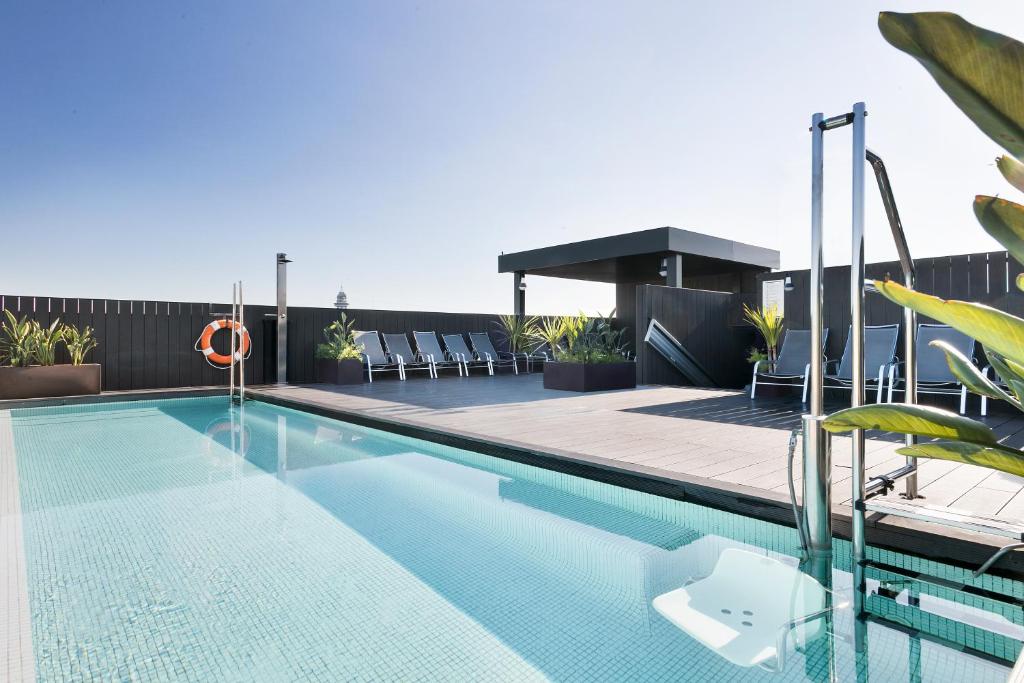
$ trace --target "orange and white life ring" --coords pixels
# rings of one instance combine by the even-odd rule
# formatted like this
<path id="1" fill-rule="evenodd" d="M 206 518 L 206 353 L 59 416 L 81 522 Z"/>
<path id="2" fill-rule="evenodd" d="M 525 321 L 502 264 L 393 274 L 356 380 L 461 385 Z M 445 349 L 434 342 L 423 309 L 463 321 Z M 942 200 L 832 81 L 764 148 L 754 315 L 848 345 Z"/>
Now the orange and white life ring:
<path id="1" fill-rule="evenodd" d="M 239 322 L 233 323 L 229 319 L 214 320 L 206 326 L 195 346 L 196 350 L 204 354 L 207 361 L 216 368 L 225 369 L 243 358 L 248 358 L 251 351 L 251 342 L 249 334 L 245 327 Z M 233 334 L 239 334 L 241 339 L 240 348 L 236 348 L 233 360 L 230 355 L 217 353 L 212 347 L 212 339 L 215 333 L 220 330 L 233 327 Z"/>

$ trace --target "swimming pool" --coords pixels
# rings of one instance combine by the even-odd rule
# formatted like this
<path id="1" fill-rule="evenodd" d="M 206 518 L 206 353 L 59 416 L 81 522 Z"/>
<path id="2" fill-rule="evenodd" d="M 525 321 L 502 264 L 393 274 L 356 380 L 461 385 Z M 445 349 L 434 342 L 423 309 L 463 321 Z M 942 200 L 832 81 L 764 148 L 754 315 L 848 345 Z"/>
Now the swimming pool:
<path id="1" fill-rule="evenodd" d="M 905 627 L 872 620 L 856 630 L 850 609 L 836 610 L 828 634 L 804 652 L 791 652 L 781 673 L 737 666 L 666 619 L 652 604 L 657 597 L 711 573 L 726 550 L 737 549 L 796 565 L 798 542 L 794 530 L 753 519 L 258 402 L 230 408 L 225 397 L 215 397 L 0 411 L 0 475 L 15 476 L 20 497 L 22 549 L 8 548 L 24 559 L 32 664 L 38 680 L 590 680 L 829 680 L 929 681 L 1003 681 L 1020 646 L 1021 606 L 925 584 L 877 591 L 866 603 Z M 963 570 L 874 550 L 884 565 L 965 580 Z M 834 553 L 833 587 L 838 597 L 849 593 L 849 546 L 839 542 Z M 1024 586 L 991 577 L 1006 592 L 1024 598 Z M 867 644 L 859 656 L 853 646 L 858 636 Z M 889 578 L 879 569 L 871 585 Z"/>

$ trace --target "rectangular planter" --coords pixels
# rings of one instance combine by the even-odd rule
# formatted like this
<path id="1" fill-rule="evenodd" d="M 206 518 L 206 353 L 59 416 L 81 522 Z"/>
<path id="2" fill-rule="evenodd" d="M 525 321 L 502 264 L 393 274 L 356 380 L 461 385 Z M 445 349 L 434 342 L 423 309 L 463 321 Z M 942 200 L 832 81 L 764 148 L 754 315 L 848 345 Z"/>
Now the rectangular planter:
<path id="1" fill-rule="evenodd" d="M 546 362 L 543 369 L 544 377 L 543 382 L 545 388 L 581 392 L 636 388 L 636 370 L 635 361 L 617 363 L 589 364 L 562 362 Z"/>
<path id="2" fill-rule="evenodd" d="M 363 383 L 363 365 L 359 360 L 347 359 L 340 361 L 335 361 L 323 359 L 317 359 L 317 381 L 321 383 L 337 384 L 342 385 Z"/>
<path id="3" fill-rule="evenodd" d="M 97 394 L 101 393 L 101 366 L 97 364 L 86 364 L 77 366 L 69 365 L 15 367 L 0 367 L 0 400 L 36 398 Z"/>

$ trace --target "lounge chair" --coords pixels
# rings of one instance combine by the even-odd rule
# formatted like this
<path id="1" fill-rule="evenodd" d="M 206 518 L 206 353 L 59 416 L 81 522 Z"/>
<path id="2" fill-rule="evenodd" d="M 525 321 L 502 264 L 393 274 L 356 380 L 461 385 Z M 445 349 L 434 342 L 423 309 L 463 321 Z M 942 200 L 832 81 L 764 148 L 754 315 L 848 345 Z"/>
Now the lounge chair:
<path id="1" fill-rule="evenodd" d="M 864 349 L 863 364 L 865 375 L 865 389 L 876 388 L 876 403 L 881 403 L 883 388 L 891 365 L 896 362 L 895 352 L 899 333 L 899 324 L 875 326 L 864 326 Z M 852 390 L 852 335 L 849 331 L 841 360 L 827 360 L 824 388 Z M 838 370 L 833 374 L 827 373 L 827 367 L 838 363 Z"/>
<path id="2" fill-rule="evenodd" d="M 768 365 L 768 361 L 757 361 L 754 366 L 750 398 L 754 399 L 758 384 L 773 386 L 802 386 L 802 402 L 807 403 L 808 383 L 811 352 L 811 330 L 791 330 L 786 331 L 778 358 L 773 367 L 768 367 L 768 372 L 760 369 Z M 825 329 L 822 338 L 823 349 L 827 339 L 828 329 Z"/>
<path id="3" fill-rule="evenodd" d="M 403 374 L 411 371 L 426 370 L 431 378 L 437 378 L 432 362 L 421 354 L 413 353 L 406 333 L 383 333 L 383 337 L 387 352 L 395 362 L 400 363 L 403 368 Z"/>
<path id="4" fill-rule="evenodd" d="M 373 372 L 397 372 L 401 380 L 405 380 L 404 363 L 391 358 L 382 346 L 379 335 L 377 331 L 354 331 L 353 335 L 355 344 L 363 348 L 363 358 L 369 382 L 373 383 Z"/>
<path id="5" fill-rule="evenodd" d="M 527 371 L 532 372 L 532 366 L 539 363 L 543 368 L 543 364 L 553 360 L 554 356 L 550 346 L 547 342 L 542 342 L 530 351 L 526 352 L 527 364 Z"/>
<path id="6" fill-rule="evenodd" d="M 463 367 L 460 359 L 452 357 L 443 351 L 441 347 L 435 332 L 426 332 L 414 331 L 413 335 L 417 350 L 421 357 L 428 359 L 434 370 L 434 377 L 438 377 L 437 370 L 455 368 L 461 377 L 463 373 Z"/>
<path id="7" fill-rule="evenodd" d="M 476 333 L 469 333 L 470 343 L 474 352 L 480 358 L 491 360 L 492 365 L 498 367 L 507 366 L 511 366 L 515 374 L 518 375 L 518 362 L 521 358 L 527 361 L 527 368 L 529 364 L 529 357 L 527 353 L 500 352 L 495 349 L 487 332 L 480 332 Z"/>
<path id="8" fill-rule="evenodd" d="M 493 365 L 493 361 L 479 356 L 469 349 L 462 334 L 445 334 L 441 337 L 450 356 L 460 359 L 467 376 L 471 367 L 478 368 L 486 368 L 489 375 L 494 375 Z"/>
<path id="9" fill-rule="evenodd" d="M 919 324 L 916 345 L 917 394 L 927 394 L 960 395 L 960 414 L 966 413 L 967 388 L 959 382 L 950 369 L 945 356 L 942 350 L 930 345 L 932 341 L 941 340 L 950 344 L 968 358 L 973 358 L 975 340 L 950 326 L 937 324 Z M 894 392 L 899 390 L 896 385 L 906 380 L 899 376 L 899 368 L 905 362 L 899 361 L 890 366 L 889 379 L 888 402 L 892 404 Z"/>

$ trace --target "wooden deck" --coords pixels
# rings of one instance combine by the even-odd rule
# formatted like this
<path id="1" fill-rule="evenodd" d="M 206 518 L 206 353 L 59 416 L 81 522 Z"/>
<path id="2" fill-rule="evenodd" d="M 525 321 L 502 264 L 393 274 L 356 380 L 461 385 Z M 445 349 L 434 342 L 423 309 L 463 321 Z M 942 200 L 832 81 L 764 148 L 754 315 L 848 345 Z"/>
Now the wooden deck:
<path id="1" fill-rule="evenodd" d="M 798 400 L 759 399 L 752 403 L 745 394 L 733 391 L 661 386 L 640 387 L 635 390 L 584 394 L 544 390 L 540 374 L 512 376 L 393 380 L 347 387 L 320 385 L 261 389 L 259 393 L 428 427 L 455 430 L 489 439 L 515 441 L 537 449 L 572 453 L 706 480 L 709 485 L 753 487 L 774 498 L 787 497 L 787 447 L 791 429 L 798 428 L 801 408 Z M 1024 519 L 1024 479 L 980 468 L 941 461 L 921 461 L 918 477 L 921 496 L 916 502 L 1013 519 Z M 897 436 L 872 433 L 867 444 L 868 476 L 894 470 L 904 459 L 893 452 L 901 443 Z M 835 505 L 842 507 L 850 502 L 850 438 L 834 438 L 832 483 Z M 1010 413 L 987 418 L 989 423 L 1007 444 L 1024 446 L 1024 420 Z M 800 457 L 798 448 L 795 470 L 799 492 Z"/>

